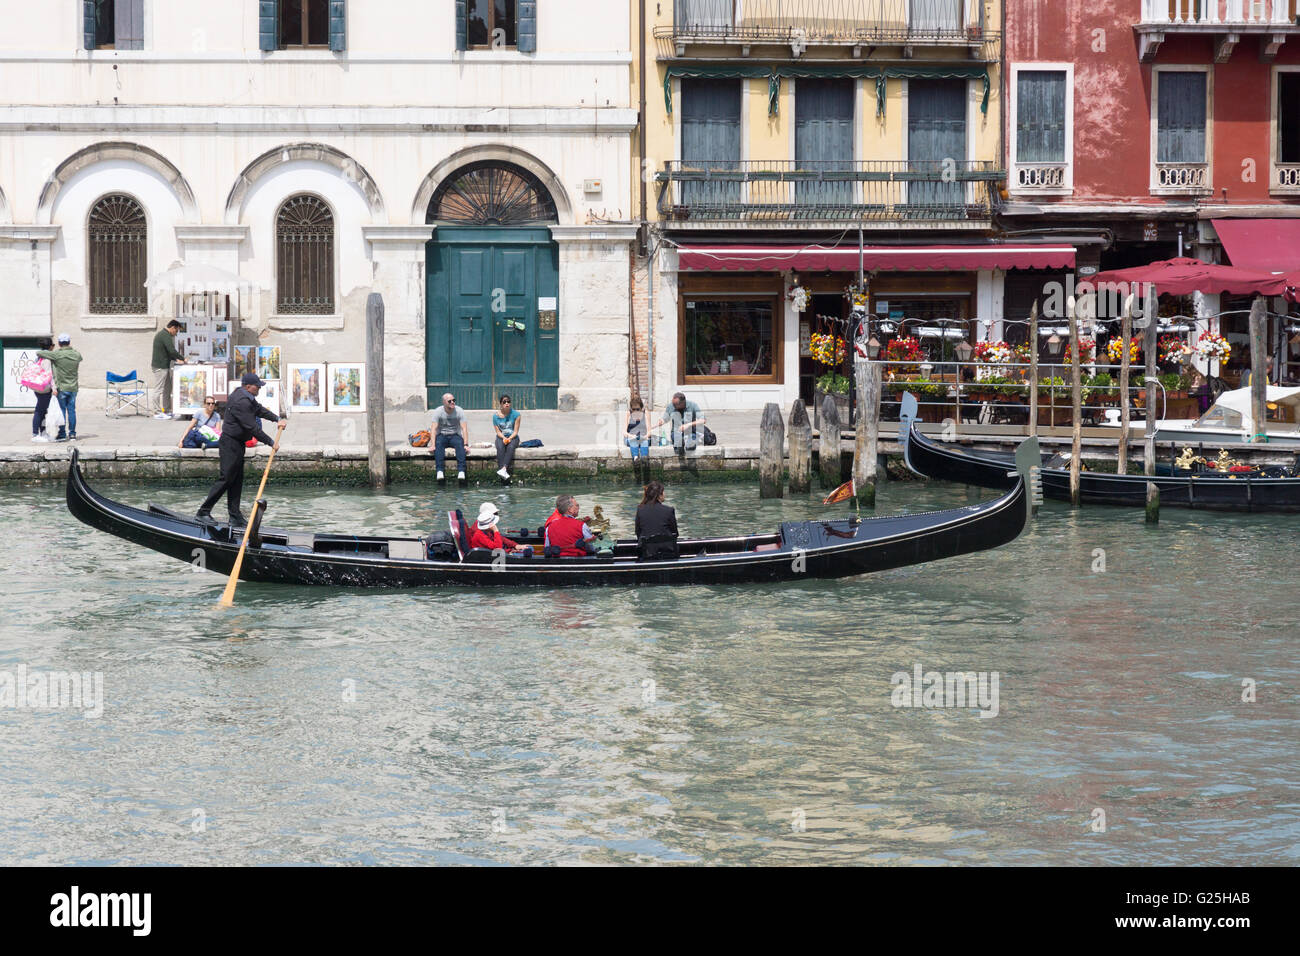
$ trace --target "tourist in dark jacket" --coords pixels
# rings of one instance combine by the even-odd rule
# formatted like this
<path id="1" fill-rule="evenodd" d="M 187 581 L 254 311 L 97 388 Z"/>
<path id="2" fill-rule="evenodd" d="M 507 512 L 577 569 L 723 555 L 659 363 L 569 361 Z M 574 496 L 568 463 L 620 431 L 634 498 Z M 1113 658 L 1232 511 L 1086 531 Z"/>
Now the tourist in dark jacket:
<path id="1" fill-rule="evenodd" d="M 658 536 L 670 535 L 675 538 L 679 534 L 674 509 L 663 503 L 665 491 L 664 485 L 655 479 L 645 486 L 643 499 L 637 509 L 635 520 L 635 534 L 638 539 L 643 540 Z"/>
<path id="2" fill-rule="evenodd" d="M 198 510 L 197 517 L 201 519 L 211 519 L 211 509 L 224 493 L 232 524 L 246 524 L 246 519 L 240 510 L 246 442 L 253 438 L 278 450 L 280 434 L 273 440 L 261 428 L 258 418 L 278 423 L 279 433 L 288 425 L 275 414 L 257 402 L 257 395 L 263 383 L 255 373 L 249 372 L 242 377 L 242 386 L 233 390 L 228 398 L 219 446 L 220 477 Z"/>

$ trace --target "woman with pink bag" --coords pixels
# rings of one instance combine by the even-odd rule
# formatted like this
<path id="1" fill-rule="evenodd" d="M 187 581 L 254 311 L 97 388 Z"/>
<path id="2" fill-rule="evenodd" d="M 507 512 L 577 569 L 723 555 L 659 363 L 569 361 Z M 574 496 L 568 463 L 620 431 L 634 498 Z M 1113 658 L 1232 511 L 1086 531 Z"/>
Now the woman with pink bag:
<path id="1" fill-rule="evenodd" d="M 20 384 L 32 390 L 36 397 L 36 404 L 32 420 L 33 442 L 47 442 L 51 440 L 45 428 L 45 422 L 53 393 L 53 371 L 50 361 L 38 356 L 25 367 L 20 377 Z M 52 339 L 44 338 L 38 342 L 37 349 L 49 350 L 53 348 Z"/>

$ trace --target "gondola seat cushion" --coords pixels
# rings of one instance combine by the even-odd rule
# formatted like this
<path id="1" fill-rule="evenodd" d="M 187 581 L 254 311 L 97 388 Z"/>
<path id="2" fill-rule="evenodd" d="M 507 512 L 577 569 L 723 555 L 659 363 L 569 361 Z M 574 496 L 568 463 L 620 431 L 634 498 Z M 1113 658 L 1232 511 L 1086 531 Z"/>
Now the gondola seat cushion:
<path id="1" fill-rule="evenodd" d="M 486 548 L 472 548 L 466 553 L 465 560 L 466 563 L 484 564 L 491 564 L 494 557 L 494 551 Z"/>
<path id="2" fill-rule="evenodd" d="M 661 534 L 638 539 L 638 556 L 640 560 L 665 560 L 678 559 L 680 555 L 677 536 L 670 534 Z"/>

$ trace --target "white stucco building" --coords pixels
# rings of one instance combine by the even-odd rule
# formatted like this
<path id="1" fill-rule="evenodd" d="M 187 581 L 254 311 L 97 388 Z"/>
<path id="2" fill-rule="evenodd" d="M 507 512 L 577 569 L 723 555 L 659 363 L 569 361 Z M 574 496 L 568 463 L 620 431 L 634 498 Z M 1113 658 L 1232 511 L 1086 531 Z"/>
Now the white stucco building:
<path id="1" fill-rule="evenodd" d="M 0 37 L 0 349 L 29 348 L 36 337 L 68 332 L 82 353 L 82 406 L 95 407 L 107 371 L 148 373 L 151 339 L 177 307 L 173 289 L 143 287 L 143 280 L 178 264 L 213 266 L 241 279 L 233 345 L 280 345 L 283 364 L 364 362 L 365 298 L 379 291 L 386 305 L 385 379 L 387 403 L 412 409 L 450 387 L 466 407 L 487 407 L 501 390 L 513 393 L 518 407 L 607 407 L 627 394 L 629 257 L 634 236 L 630 145 L 638 117 L 631 101 L 632 37 L 628 5 L 589 0 L 229 0 L 218 5 L 151 0 L 0 0 L 0 10 L 14 27 Z M 0 405 L 27 404 L 10 384 Z"/>

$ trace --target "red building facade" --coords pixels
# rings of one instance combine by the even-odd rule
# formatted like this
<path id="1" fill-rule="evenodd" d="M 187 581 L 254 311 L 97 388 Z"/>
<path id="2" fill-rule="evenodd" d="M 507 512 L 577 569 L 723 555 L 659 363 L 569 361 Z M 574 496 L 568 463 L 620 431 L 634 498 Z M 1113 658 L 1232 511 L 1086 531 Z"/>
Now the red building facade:
<path id="1" fill-rule="evenodd" d="M 1005 29 L 1006 159 L 1008 178 L 999 224 L 1011 235 L 1050 236 L 1077 245 L 1077 280 L 1098 269 L 1120 268 L 1181 255 L 1270 271 L 1300 267 L 1300 28 L 1295 0 L 1007 0 Z M 1244 345 L 1245 316 L 1221 315 L 1240 304 L 1200 295 L 1192 305 L 1203 327 L 1215 327 Z M 1052 275 L 1007 277 L 1006 317 L 1026 313 Z M 1274 376 L 1300 376 L 1300 351 L 1289 345 L 1286 321 L 1272 322 L 1270 346 L 1276 353 Z"/>

